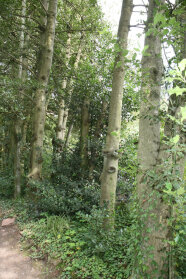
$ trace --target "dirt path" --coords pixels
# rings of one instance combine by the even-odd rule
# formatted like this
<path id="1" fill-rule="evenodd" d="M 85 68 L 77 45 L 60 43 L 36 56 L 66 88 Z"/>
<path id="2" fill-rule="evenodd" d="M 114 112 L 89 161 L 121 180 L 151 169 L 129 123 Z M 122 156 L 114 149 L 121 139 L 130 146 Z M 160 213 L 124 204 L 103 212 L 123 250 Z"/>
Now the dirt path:
<path id="1" fill-rule="evenodd" d="M 8 227 L 0 227 L 0 279 L 41 279 L 48 278 L 43 274 L 41 266 L 37 266 L 30 258 L 20 251 L 19 246 L 19 240 L 20 236 L 17 228 L 15 225 Z"/>

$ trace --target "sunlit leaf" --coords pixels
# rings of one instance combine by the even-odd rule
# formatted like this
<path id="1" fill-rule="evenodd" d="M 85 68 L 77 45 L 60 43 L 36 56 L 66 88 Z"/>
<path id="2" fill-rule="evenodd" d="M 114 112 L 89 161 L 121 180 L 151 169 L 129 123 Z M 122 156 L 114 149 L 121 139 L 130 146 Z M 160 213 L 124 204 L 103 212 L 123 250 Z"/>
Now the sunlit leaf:
<path id="1" fill-rule="evenodd" d="M 186 88 L 181 88 L 177 86 L 169 90 L 169 94 L 172 95 L 172 94 L 176 94 L 176 96 L 182 95 L 185 91 L 186 93 Z"/>
<path id="2" fill-rule="evenodd" d="M 181 119 L 182 123 L 186 118 L 186 105 L 185 107 L 181 107 L 181 115 L 182 115 Z"/>

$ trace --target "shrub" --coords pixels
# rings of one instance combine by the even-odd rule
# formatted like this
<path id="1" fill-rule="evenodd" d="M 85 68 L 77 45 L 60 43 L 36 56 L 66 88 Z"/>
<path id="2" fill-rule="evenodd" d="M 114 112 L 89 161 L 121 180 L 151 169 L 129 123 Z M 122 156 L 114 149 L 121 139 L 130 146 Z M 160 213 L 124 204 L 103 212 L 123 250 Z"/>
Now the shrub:
<path id="1" fill-rule="evenodd" d="M 14 192 L 14 179 L 12 175 L 11 176 L 11 172 L 7 171 L 5 172 L 0 172 L 0 195 L 1 197 L 10 198 L 13 196 Z"/>
<path id="2" fill-rule="evenodd" d="M 90 184 L 85 180 L 77 181 L 71 181 L 65 176 L 61 175 L 60 178 L 58 175 L 58 183 L 52 185 L 49 181 L 36 182 L 32 182 L 31 187 L 33 187 L 35 194 L 34 205 L 39 211 L 43 212 L 48 212 L 52 214 L 58 214 L 73 215 L 77 212 L 80 211 L 88 213 L 91 211 L 93 205 L 98 204 L 99 200 L 99 192 L 97 184 Z"/>

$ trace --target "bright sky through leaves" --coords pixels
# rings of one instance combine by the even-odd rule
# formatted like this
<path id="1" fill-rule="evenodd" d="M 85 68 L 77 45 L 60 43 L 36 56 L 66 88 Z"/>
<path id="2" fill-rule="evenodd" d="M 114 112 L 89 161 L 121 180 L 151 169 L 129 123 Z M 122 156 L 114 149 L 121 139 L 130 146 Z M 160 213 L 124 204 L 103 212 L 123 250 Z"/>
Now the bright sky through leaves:
<path id="1" fill-rule="evenodd" d="M 119 21 L 121 10 L 122 0 L 98 0 L 98 2 L 101 6 L 104 14 L 105 20 L 108 21 L 111 26 L 112 31 L 116 34 L 117 32 Z M 132 45 L 133 46 L 129 48 L 138 47 L 143 47 L 144 35 L 139 38 L 138 34 L 143 34 L 143 30 L 142 27 L 144 26 L 139 26 L 137 27 L 132 27 L 130 32 L 129 39 L 130 45 Z M 131 21 L 131 25 L 134 25 L 141 24 L 146 17 L 146 16 L 147 15 L 139 13 L 142 11 L 144 12 L 146 11 L 145 7 L 134 7 Z M 134 0 L 134 5 L 142 5 L 146 1 L 140 0 Z M 136 11 L 141 11 L 139 12 Z"/>

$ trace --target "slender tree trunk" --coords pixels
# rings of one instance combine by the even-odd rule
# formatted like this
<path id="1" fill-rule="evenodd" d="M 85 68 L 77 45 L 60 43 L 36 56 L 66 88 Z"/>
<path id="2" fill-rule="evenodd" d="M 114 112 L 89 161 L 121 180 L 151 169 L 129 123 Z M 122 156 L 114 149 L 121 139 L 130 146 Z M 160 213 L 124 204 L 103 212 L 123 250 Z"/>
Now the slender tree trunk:
<path id="1" fill-rule="evenodd" d="M 67 148 L 71 135 L 73 128 L 73 126 L 74 124 L 72 120 L 71 123 L 70 123 L 66 137 L 65 144 L 64 143 L 64 148 Z"/>
<path id="2" fill-rule="evenodd" d="M 68 114 L 69 110 L 67 106 L 66 107 L 65 103 L 63 99 L 63 109 L 64 107 L 63 114 L 63 120 L 61 124 L 61 140 L 64 141 L 66 133 L 66 129 L 68 118 Z M 83 43 L 83 36 L 84 38 L 83 34 L 80 39 L 80 43 L 78 51 L 76 57 L 74 65 L 74 70 L 77 70 L 81 57 L 82 53 Z M 68 84 L 67 85 L 69 89 L 68 92 L 68 103 L 70 104 L 72 96 L 73 90 L 73 78 L 70 78 L 70 80 Z"/>
<path id="3" fill-rule="evenodd" d="M 129 30 L 130 21 L 132 10 L 132 0 L 123 1 L 120 20 L 119 24 L 118 35 L 118 43 L 120 50 L 116 57 L 114 70 L 113 74 L 112 89 L 110 105 L 109 114 L 109 119 L 108 130 L 106 140 L 106 145 L 104 151 L 104 163 L 103 170 L 101 176 L 101 207 L 106 203 L 108 208 L 109 213 L 109 217 L 105 222 L 105 226 L 109 228 L 113 227 L 114 221 L 114 216 L 113 216 L 115 205 L 115 199 L 117 179 L 118 169 L 118 155 L 120 138 L 121 120 L 122 101 L 123 91 L 124 78 L 125 70 L 124 72 L 125 59 L 122 51 L 127 49 L 127 42 Z"/>
<path id="4" fill-rule="evenodd" d="M 13 159 L 14 173 L 14 184 L 15 182 L 14 196 L 15 198 L 20 196 L 21 192 L 21 151 L 22 131 L 22 122 L 21 117 L 17 116 L 14 122 L 13 129 L 13 135 L 12 133 L 13 139 L 13 155 L 14 161 Z M 21 24 L 20 41 L 19 46 L 21 55 L 19 59 L 18 72 L 18 78 L 22 84 L 23 81 L 24 83 L 23 70 L 23 53 L 25 37 L 24 31 L 25 27 L 26 4 L 26 0 L 22 0 L 22 11 Z M 20 98 L 22 99 L 22 97 L 20 94 Z"/>
<path id="5" fill-rule="evenodd" d="M 80 148 L 81 166 L 84 169 L 88 169 L 88 142 L 89 128 L 90 124 L 89 122 L 90 118 L 89 113 L 90 100 L 88 96 L 86 96 L 84 100 L 82 108 L 81 125 L 81 131 Z"/>
<path id="6" fill-rule="evenodd" d="M 64 137 L 63 124 L 65 116 L 65 109 L 64 96 L 60 96 L 60 100 L 59 107 L 58 115 L 57 132 L 57 139 L 61 141 L 62 142 L 64 141 Z M 71 54 L 71 35 L 69 32 L 68 36 L 66 48 L 66 66 L 67 68 L 70 60 Z M 62 83 L 62 87 L 63 93 L 64 95 L 64 90 L 66 89 L 67 85 L 67 78 L 65 78 Z"/>
<path id="7" fill-rule="evenodd" d="M 50 71 L 52 64 L 53 53 L 55 32 L 55 27 L 57 8 L 57 0 L 50 0 L 48 9 L 47 18 L 47 23 L 45 33 L 44 37 L 43 35 L 44 42 L 43 42 L 39 60 L 41 65 L 38 65 L 39 70 L 38 71 L 38 88 L 35 95 L 35 106 L 33 124 L 33 139 L 32 146 L 31 165 L 31 169 L 30 174 L 27 176 L 36 180 L 41 178 L 42 163 L 43 159 L 42 158 L 42 154 L 44 134 L 45 119 L 46 111 L 46 90 L 48 83 Z"/>

